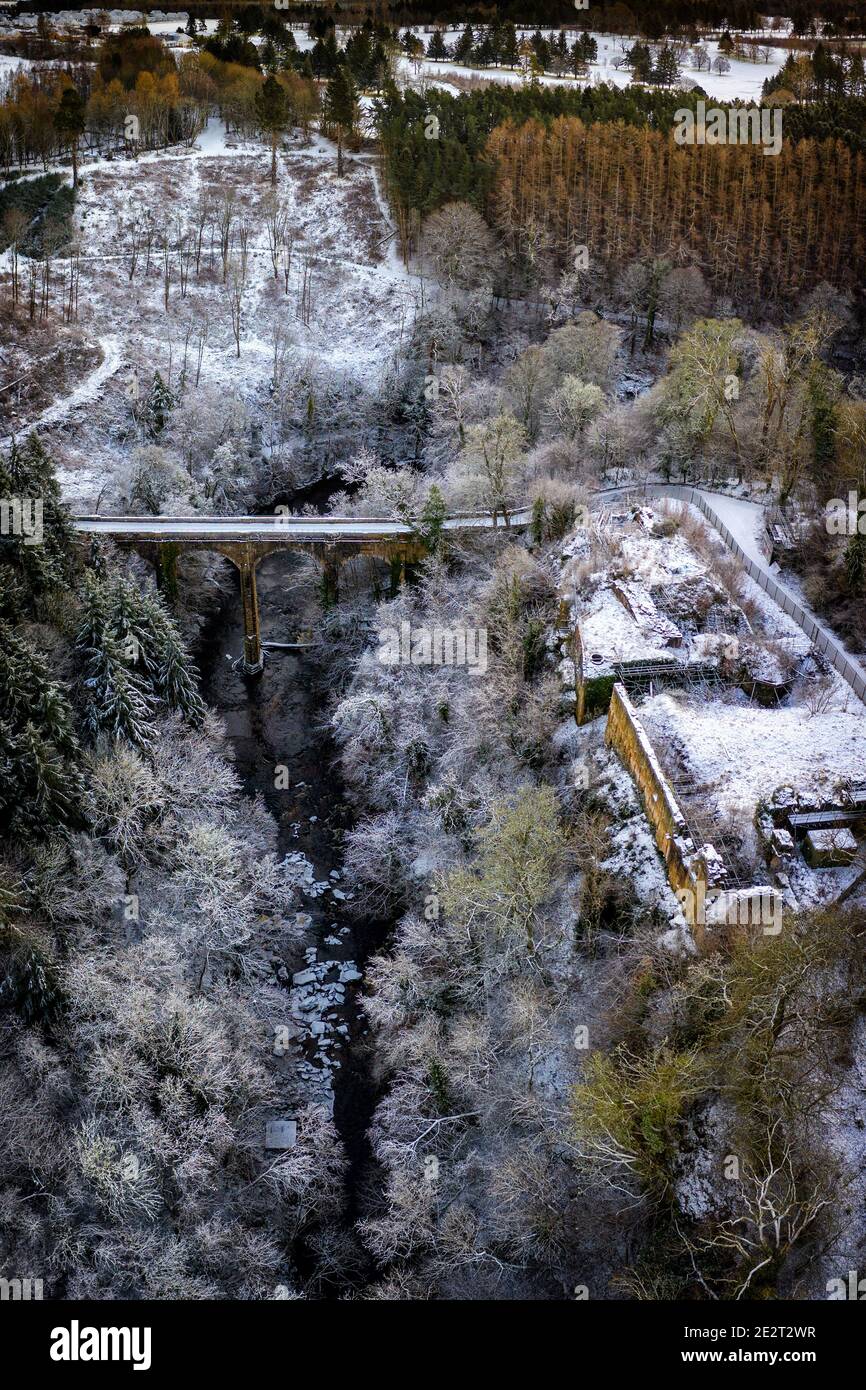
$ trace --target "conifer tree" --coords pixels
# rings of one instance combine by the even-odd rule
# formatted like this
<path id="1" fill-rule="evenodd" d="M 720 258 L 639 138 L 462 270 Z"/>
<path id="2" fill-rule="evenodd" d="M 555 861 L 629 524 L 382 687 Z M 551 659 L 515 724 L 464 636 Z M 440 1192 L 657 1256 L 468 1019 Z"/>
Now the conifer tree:
<path id="1" fill-rule="evenodd" d="M 199 693 L 195 668 L 177 623 L 170 614 L 160 594 L 153 591 L 140 596 L 143 624 L 150 635 L 150 646 L 155 658 L 155 669 L 153 673 L 153 686 L 155 694 L 171 709 L 182 714 L 188 722 L 199 725 L 206 712 L 206 707 Z"/>
<path id="2" fill-rule="evenodd" d="M 259 126 L 269 135 L 271 148 L 271 166 L 270 177 L 272 185 L 276 185 L 277 165 L 277 148 L 280 137 L 289 122 L 290 111 L 287 92 L 273 75 L 267 77 L 255 97 L 255 108 Z"/>
<path id="3" fill-rule="evenodd" d="M 653 71 L 652 55 L 647 45 L 638 41 L 633 46 L 629 54 L 629 60 L 631 64 L 633 76 L 636 81 L 649 81 Z"/>
<path id="4" fill-rule="evenodd" d="M 454 57 L 457 62 L 465 64 L 471 62 L 472 57 L 475 46 L 475 36 L 470 24 L 467 24 L 464 30 L 458 39 L 455 46 L 454 53 Z"/>
<path id="5" fill-rule="evenodd" d="M 147 750 L 151 743 L 149 725 L 155 712 L 144 682 L 128 667 L 121 645 L 105 630 L 96 646 L 79 650 L 84 664 L 83 690 L 84 694 L 83 724 L 88 734 L 94 740 L 102 733 L 115 740 L 123 738 L 139 749 Z"/>
<path id="6" fill-rule="evenodd" d="M 543 498 L 539 496 L 534 499 L 532 513 L 531 532 L 533 544 L 537 546 L 541 545 L 544 537 L 545 513 L 545 503 Z"/>
<path id="7" fill-rule="evenodd" d="M 531 46 L 539 65 L 542 74 L 550 68 L 552 59 L 551 47 L 549 42 L 538 29 L 533 35 L 531 41 Z"/>
<path id="8" fill-rule="evenodd" d="M 86 110 L 83 98 L 74 86 L 64 88 L 60 102 L 54 114 L 54 124 L 59 134 L 65 137 L 65 142 L 70 146 L 73 170 L 73 189 L 78 187 L 78 142 L 85 129 L 85 118 Z"/>
<path id="9" fill-rule="evenodd" d="M 520 59 L 520 50 L 516 27 L 513 22 L 509 22 L 504 27 L 501 51 L 501 60 L 506 67 L 514 69 L 518 66 Z"/>
<path id="10" fill-rule="evenodd" d="M 145 747 L 135 725 L 163 704 L 192 723 L 199 724 L 207 711 L 198 691 L 196 670 L 178 627 L 160 594 L 154 591 L 142 592 L 134 582 L 119 574 L 100 580 L 90 573 L 85 577 L 85 601 L 76 645 L 85 663 L 85 683 L 91 678 L 105 705 L 113 698 L 109 687 L 118 686 L 120 717 L 132 731 L 125 734 L 132 742 Z M 99 715 L 88 726 L 90 732 L 110 728 L 112 715 L 107 722 Z M 136 692 L 144 698 L 143 708 L 135 701 Z M 124 665 L 125 672 L 114 669 L 118 660 Z M 132 677 L 132 687 L 126 679 L 127 674 Z"/>
<path id="11" fill-rule="evenodd" d="M 845 567 L 848 586 L 853 593 L 859 595 L 866 593 L 866 536 L 857 533 L 849 540 L 845 553 Z"/>
<path id="12" fill-rule="evenodd" d="M 837 402 L 838 388 L 836 375 L 819 359 L 812 365 L 807 388 L 810 411 L 814 468 L 817 477 L 821 478 L 834 460 L 836 449 L 836 433 L 838 421 Z"/>
<path id="13" fill-rule="evenodd" d="M 679 73 L 679 68 L 676 55 L 671 47 L 665 45 L 659 53 L 655 76 L 657 81 L 663 86 L 670 86 L 676 83 Z"/>
<path id="14" fill-rule="evenodd" d="M 596 61 L 598 54 L 598 48 L 597 41 L 589 31 L 585 30 L 581 35 L 578 42 L 583 60 L 588 63 Z"/>
<path id="15" fill-rule="evenodd" d="M 6 537 L 0 551 L 0 617 L 15 618 L 40 613 L 45 599 L 52 593 L 68 586 L 75 568 L 75 537 L 49 457 L 37 436 L 32 433 L 21 447 L 14 441 L 6 460 L 0 455 L 0 496 L 9 506 L 18 508 L 23 523 Z"/>
<path id="16" fill-rule="evenodd" d="M 324 104 L 324 112 L 326 123 L 337 133 L 338 156 L 337 171 L 338 177 L 343 177 L 344 170 L 343 151 L 344 140 L 351 137 L 355 129 L 357 118 L 357 94 L 351 74 L 345 65 L 339 65 L 327 85 Z"/>
<path id="17" fill-rule="evenodd" d="M 434 483 L 429 488 L 419 520 L 419 530 L 428 549 L 433 553 L 438 553 L 442 540 L 447 510 L 444 498 L 440 488 Z"/>
<path id="18" fill-rule="evenodd" d="M 52 680 L 48 664 L 30 643 L 8 625 L 0 621 L 0 826 L 13 835 L 44 836 L 60 825 L 75 824 L 84 790 L 77 764 L 80 753 L 73 726 L 72 711 L 62 687 Z"/>
<path id="19" fill-rule="evenodd" d="M 153 713 L 153 703 L 144 680 L 132 668 L 138 652 L 123 645 L 112 629 L 112 596 L 110 584 L 87 574 L 85 578 L 81 620 L 76 640 L 76 648 L 82 667 L 81 683 L 84 727 L 89 737 L 96 739 L 102 732 L 115 739 L 123 737 L 139 748 L 146 749 L 150 743 L 148 725 Z"/>
<path id="20" fill-rule="evenodd" d="M 433 32 L 429 41 L 427 51 L 427 56 L 435 61 L 441 61 L 447 58 L 448 54 L 448 50 L 441 30 L 437 28 Z"/>
<path id="21" fill-rule="evenodd" d="M 153 438 L 157 438 L 164 428 L 169 414 L 176 403 L 176 399 L 162 378 L 161 374 L 157 369 L 144 405 L 143 416 L 145 427 Z"/>

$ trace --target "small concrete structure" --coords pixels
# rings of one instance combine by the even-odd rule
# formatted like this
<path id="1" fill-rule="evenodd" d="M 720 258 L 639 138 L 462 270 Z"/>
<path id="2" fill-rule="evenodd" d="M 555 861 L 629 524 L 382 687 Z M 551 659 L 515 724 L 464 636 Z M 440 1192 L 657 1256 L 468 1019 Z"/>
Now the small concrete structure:
<path id="1" fill-rule="evenodd" d="M 776 867 L 780 864 L 792 858 L 796 850 L 795 842 L 791 833 L 783 828 L 773 829 L 770 839 L 770 867 Z"/>
<path id="2" fill-rule="evenodd" d="M 297 1120 L 276 1120 L 267 1123 L 265 1134 L 265 1146 L 266 1150 L 283 1151 L 295 1148 L 297 1138 Z"/>
<path id="3" fill-rule="evenodd" d="M 849 828 L 828 829 L 811 829 L 805 836 L 804 856 L 812 868 L 825 868 L 850 865 L 857 853 L 857 841 Z"/>

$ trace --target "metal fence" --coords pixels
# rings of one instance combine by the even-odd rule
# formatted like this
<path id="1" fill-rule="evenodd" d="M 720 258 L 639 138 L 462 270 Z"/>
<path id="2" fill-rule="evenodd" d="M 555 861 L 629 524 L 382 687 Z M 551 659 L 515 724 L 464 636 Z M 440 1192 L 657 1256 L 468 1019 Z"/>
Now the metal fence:
<path id="1" fill-rule="evenodd" d="M 866 674 L 849 658 L 840 645 L 772 576 L 749 557 L 700 491 L 687 485 L 645 484 L 643 492 L 680 498 L 695 506 L 706 518 L 723 539 L 726 545 L 738 558 L 749 575 L 797 624 L 813 643 L 816 649 L 826 657 L 834 668 L 848 683 L 862 702 L 866 703 Z"/>

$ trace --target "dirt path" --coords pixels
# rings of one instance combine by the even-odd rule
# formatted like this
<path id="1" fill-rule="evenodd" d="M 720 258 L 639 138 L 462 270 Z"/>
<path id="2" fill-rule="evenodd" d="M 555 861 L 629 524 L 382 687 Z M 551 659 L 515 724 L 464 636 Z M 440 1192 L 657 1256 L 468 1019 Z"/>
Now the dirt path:
<path id="1" fill-rule="evenodd" d="M 123 362 L 122 340 L 113 334 L 99 337 L 98 342 L 103 355 L 102 360 L 66 397 L 55 403 L 20 431 L 19 435 L 43 430 L 61 422 L 75 410 L 98 399 L 106 383 L 120 368 Z M 0 446 L 10 446 L 14 436 L 0 437 Z"/>

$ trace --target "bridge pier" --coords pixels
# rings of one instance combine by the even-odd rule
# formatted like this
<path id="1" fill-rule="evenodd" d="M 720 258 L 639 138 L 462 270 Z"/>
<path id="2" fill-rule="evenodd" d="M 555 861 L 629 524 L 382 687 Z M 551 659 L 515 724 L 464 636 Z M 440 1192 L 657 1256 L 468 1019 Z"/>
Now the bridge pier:
<path id="1" fill-rule="evenodd" d="M 177 563 L 179 547 L 175 544 L 165 544 L 156 548 L 155 562 L 157 586 L 168 602 L 174 606 L 178 597 L 178 584 Z"/>
<path id="2" fill-rule="evenodd" d="M 102 535 L 112 538 L 118 545 L 131 547 L 156 566 L 158 584 L 168 597 L 176 598 L 178 586 L 177 558 L 191 548 L 209 550 L 226 557 L 238 570 L 243 612 L 244 635 L 243 658 L 236 664 L 248 677 L 260 674 L 265 665 L 257 593 L 256 568 L 260 560 L 280 549 L 292 549 L 313 556 L 321 567 L 322 604 L 327 608 L 337 603 L 339 596 L 339 568 L 344 561 L 365 558 L 385 562 L 389 569 L 392 595 L 396 593 L 429 549 L 412 524 L 387 518 L 368 519 L 292 517 L 281 515 L 270 517 L 76 517 L 75 530 L 82 539 Z M 465 530 L 489 526 L 489 519 L 465 517 Z M 520 526 L 529 523 L 529 511 L 515 519 Z M 453 518 L 462 526 L 463 518 Z"/>
<path id="3" fill-rule="evenodd" d="M 390 580 L 390 597 L 394 599 L 405 584 L 407 570 L 405 556 L 401 554 L 391 558 L 389 562 Z"/>
<path id="4" fill-rule="evenodd" d="M 255 572 L 257 561 L 253 555 L 248 553 L 237 563 L 239 572 L 244 624 L 244 639 L 243 670 L 246 675 L 257 675 L 262 672 L 264 664 Z"/>
<path id="5" fill-rule="evenodd" d="M 339 594 L 339 562 L 334 547 L 328 547 L 324 554 L 322 562 L 322 601 L 325 608 L 333 607 L 338 602 Z"/>

